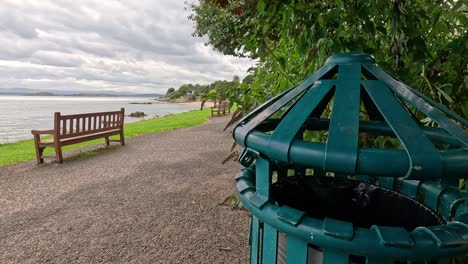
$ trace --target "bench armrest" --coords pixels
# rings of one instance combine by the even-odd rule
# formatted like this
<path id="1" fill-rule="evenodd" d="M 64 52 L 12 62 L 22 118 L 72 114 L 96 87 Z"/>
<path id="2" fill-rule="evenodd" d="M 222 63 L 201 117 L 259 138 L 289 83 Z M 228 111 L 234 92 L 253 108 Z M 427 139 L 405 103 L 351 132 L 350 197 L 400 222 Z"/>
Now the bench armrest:
<path id="1" fill-rule="evenodd" d="M 33 130 L 32 129 L 31 134 L 35 135 L 48 134 L 52 135 L 54 134 L 54 130 L 52 129 L 50 130 Z"/>

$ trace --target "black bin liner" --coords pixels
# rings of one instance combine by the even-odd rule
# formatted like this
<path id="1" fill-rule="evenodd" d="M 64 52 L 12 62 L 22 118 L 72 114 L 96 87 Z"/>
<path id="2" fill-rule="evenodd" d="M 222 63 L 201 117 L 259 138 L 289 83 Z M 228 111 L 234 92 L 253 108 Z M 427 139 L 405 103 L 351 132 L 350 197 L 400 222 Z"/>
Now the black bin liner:
<path id="1" fill-rule="evenodd" d="M 341 178 L 327 177 L 301 176 L 302 177 L 290 176 L 272 185 L 271 194 L 272 199 L 280 205 L 286 205 L 305 212 L 310 217 L 321 219 L 328 217 L 339 220 L 351 222 L 356 226 L 365 228 L 369 228 L 374 225 L 400 227 L 404 228 L 409 232 L 420 226 L 431 226 L 444 224 L 444 220 L 426 206 L 399 193 L 370 184 Z"/>

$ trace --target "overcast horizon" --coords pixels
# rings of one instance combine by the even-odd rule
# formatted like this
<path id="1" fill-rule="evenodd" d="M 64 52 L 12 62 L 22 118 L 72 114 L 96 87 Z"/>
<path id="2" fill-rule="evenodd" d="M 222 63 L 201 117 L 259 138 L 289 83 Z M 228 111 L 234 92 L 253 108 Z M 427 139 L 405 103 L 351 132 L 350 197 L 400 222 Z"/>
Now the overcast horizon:
<path id="1" fill-rule="evenodd" d="M 253 61 L 223 55 L 204 45 L 204 39 L 192 37 L 193 23 L 186 17 L 191 13 L 186 9 L 185 0 L 133 1 L 105 1 L 99 2 L 84 0 L 78 2 L 54 0 L 28 1 L 4 0 L 0 5 L 0 76 L 0 91 L 4 88 L 23 88 L 57 90 L 99 91 L 109 91 L 143 93 L 165 93 L 170 86 L 176 88 L 185 83 L 194 83 L 207 84 L 217 80 L 231 80 L 235 74 L 242 78 L 246 75 L 246 70 L 253 65 Z"/>

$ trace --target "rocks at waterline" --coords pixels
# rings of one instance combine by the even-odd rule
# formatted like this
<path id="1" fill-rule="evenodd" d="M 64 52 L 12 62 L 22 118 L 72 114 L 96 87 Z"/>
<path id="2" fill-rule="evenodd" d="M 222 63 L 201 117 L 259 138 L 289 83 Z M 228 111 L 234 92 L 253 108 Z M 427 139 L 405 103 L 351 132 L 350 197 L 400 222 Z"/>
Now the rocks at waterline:
<path id="1" fill-rule="evenodd" d="M 134 112 L 130 114 L 129 113 L 129 117 L 134 117 L 141 118 L 145 116 L 148 116 L 143 112 L 138 111 Z"/>

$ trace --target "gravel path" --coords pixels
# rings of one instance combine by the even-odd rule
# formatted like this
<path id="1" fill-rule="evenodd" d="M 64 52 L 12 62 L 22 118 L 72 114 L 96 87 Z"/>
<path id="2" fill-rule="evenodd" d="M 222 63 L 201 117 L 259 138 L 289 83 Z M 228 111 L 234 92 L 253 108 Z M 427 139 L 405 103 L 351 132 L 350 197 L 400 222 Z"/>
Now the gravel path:
<path id="1" fill-rule="evenodd" d="M 50 163 L 36 166 L 33 161 L 0 169 L 0 263 L 248 263 L 248 232 L 249 222 L 247 212 L 218 204 L 234 193 L 234 176 L 240 167 L 234 161 L 222 166 L 221 162 L 228 154 L 232 141 L 229 133 L 221 131 L 227 119 L 223 117 L 211 119 L 206 125 L 168 132 L 146 135 L 127 139 L 127 146 L 115 147 L 91 157 L 65 160 L 63 165 Z"/>

